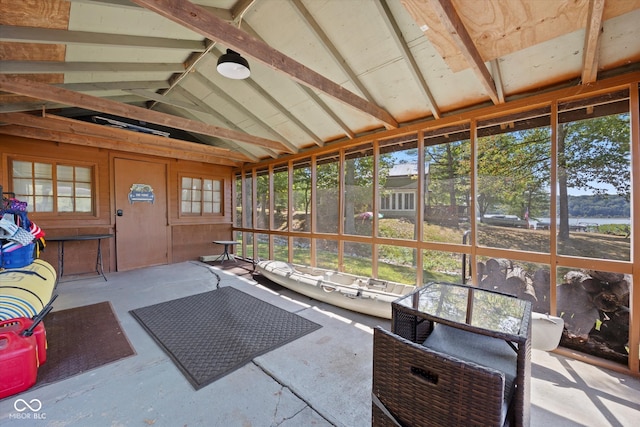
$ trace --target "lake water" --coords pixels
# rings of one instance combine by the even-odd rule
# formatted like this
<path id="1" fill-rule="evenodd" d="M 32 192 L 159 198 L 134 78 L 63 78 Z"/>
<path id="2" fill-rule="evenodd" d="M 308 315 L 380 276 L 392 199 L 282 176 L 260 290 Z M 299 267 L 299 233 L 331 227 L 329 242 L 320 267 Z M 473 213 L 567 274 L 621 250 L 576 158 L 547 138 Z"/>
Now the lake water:
<path id="1" fill-rule="evenodd" d="M 569 225 L 586 224 L 595 224 L 599 225 L 610 224 L 616 224 L 631 225 L 631 218 L 569 218 Z M 550 218 L 538 218 L 537 220 L 540 222 L 550 223 Z"/>

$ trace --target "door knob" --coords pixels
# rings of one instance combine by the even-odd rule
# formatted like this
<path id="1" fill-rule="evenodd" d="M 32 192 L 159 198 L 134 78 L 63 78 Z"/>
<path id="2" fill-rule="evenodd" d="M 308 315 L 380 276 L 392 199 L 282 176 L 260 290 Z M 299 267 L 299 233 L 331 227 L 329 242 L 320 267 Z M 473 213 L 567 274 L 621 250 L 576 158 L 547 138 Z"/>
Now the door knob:
<path id="1" fill-rule="evenodd" d="M 116 212 L 116 215 L 119 216 L 123 216 L 123 211 L 122 209 L 118 209 Z"/>

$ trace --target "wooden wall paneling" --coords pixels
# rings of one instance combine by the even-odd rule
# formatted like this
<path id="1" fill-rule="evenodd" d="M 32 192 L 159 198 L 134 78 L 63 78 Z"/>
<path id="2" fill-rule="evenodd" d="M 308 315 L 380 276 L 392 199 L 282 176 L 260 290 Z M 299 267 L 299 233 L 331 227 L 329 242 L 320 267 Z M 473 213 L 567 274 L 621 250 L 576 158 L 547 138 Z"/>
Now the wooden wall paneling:
<path id="1" fill-rule="evenodd" d="M 75 275 L 94 272 L 96 265 L 97 246 L 98 244 L 96 240 L 86 241 L 66 242 L 64 247 L 65 251 L 64 258 L 64 275 L 62 280 L 64 281 L 66 276 L 70 278 Z M 93 234 L 113 234 L 113 227 L 87 227 L 65 228 L 46 228 L 42 226 L 40 222 L 36 222 L 46 233 L 45 240 L 49 237 L 68 235 Z M 101 243 L 101 248 L 103 267 L 105 273 L 115 271 L 115 262 L 114 239 L 104 239 Z M 58 270 L 58 242 L 49 241 L 41 254 L 40 258 L 48 262 Z"/>
<path id="2" fill-rule="evenodd" d="M 221 253 L 222 247 L 211 243 L 215 240 L 227 240 L 231 239 L 231 224 L 206 224 L 176 225 L 171 227 L 173 245 L 172 249 L 173 261 L 174 263 L 198 259 L 202 256 L 212 255 Z"/>

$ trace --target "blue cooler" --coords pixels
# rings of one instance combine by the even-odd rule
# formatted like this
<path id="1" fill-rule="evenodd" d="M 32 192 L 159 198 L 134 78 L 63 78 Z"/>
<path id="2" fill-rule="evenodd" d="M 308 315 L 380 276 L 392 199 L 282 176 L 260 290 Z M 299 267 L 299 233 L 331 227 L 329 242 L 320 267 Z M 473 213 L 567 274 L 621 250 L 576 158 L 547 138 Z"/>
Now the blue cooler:
<path id="1" fill-rule="evenodd" d="M 16 249 L 9 251 L 7 251 L 0 247 L 0 268 L 10 269 L 11 268 L 21 268 L 31 264 L 34 260 L 34 256 L 35 244 L 32 242 L 25 246 L 21 246 Z"/>

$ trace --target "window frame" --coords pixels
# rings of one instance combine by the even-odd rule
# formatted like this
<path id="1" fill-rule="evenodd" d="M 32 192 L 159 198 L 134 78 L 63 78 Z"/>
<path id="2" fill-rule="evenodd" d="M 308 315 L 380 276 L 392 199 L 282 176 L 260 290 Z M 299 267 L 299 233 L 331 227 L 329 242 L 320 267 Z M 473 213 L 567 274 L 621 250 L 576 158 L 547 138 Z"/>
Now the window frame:
<path id="1" fill-rule="evenodd" d="M 36 163 L 50 165 L 52 170 L 52 175 L 51 177 L 53 194 L 51 195 L 52 199 L 53 207 L 52 211 L 41 211 L 35 210 L 35 206 L 28 205 L 28 209 L 30 216 L 41 218 L 48 218 L 55 219 L 75 217 L 79 216 L 85 218 L 98 218 L 98 180 L 97 163 L 76 160 L 41 158 L 29 156 L 10 156 L 7 163 L 8 173 L 9 191 L 16 194 L 16 198 L 20 199 L 20 195 L 15 190 L 14 180 L 16 179 L 13 172 L 14 166 L 14 162 L 20 162 L 31 163 L 32 167 Z M 84 168 L 89 169 L 91 179 L 90 186 L 91 195 L 90 200 L 91 209 L 87 212 L 81 211 L 60 211 L 58 208 L 59 198 L 58 187 L 59 183 L 58 176 L 58 167 L 61 166 L 74 168 Z M 75 209 L 77 196 L 72 197 Z M 77 183 L 74 178 L 74 188 Z M 31 177 L 32 180 L 36 178 Z"/>
<path id="2" fill-rule="evenodd" d="M 225 212 L 225 179 L 222 177 L 213 175 L 201 174 L 180 173 L 178 176 L 178 214 L 179 218 L 214 218 L 223 217 Z M 200 212 L 183 212 L 183 203 L 186 202 L 193 204 L 194 200 L 183 200 L 183 191 L 182 184 L 185 177 L 192 180 L 199 179 L 203 186 L 206 179 L 207 180 L 220 183 L 220 202 L 219 200 L 220 208 L 219 212 L 204 212 L 204 206 L 203 187 L 200 188 Z M 211 204 L 215 203 L 212 197 Z M 216 192 L 212 190 L 212 196 Z"/>
<path id="3" fill-rule="evenodd" d="M 407 191 L 401 190 L 399 191 L 393 191 L 388 194 L 384 194 L 380 196 L 380 211 L 399 212 L 411 212 L 415 211 L 416 201 L 416 195 L 415 191 Z M 408 203 L 412 207 L 407 207 Z"/>

